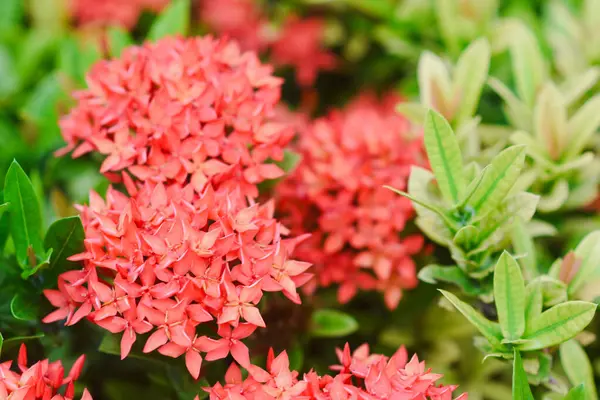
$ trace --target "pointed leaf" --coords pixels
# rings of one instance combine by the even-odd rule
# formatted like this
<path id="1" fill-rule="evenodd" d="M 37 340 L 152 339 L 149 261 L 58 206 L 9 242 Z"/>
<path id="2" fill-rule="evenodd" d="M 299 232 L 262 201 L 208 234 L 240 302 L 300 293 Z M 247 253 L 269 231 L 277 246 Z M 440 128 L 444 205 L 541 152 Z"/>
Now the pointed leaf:
<path id="1" fill-rule="evenodd" d="M 337 310 L 329 309 L 322 309 L 315 311 L 312 315 L 312 325 L 310 331 L 311 335 L 315 337 L 341 337 L 349 335 L 355 332 L 358 328 L 358 323 L 352 316 Z"/>
<path id="2" fill-rule="evenodd" d="M 527 375 L 524 369 L 522 359 L 519 350 L 515 349 L 514 352 L 513 375 L 512 385 L 513 389 L 512 394 L 512 400 L 534 400 L 533 395 L 529 386 Z"/>
<path id="3" fill-rule="evenodd" d="M 518 98 L 510 90 L 506 85 L 496 78 L 488 78 L 488 84 L 503 100 L 506 106 L 505 110 L 510 121 L 513 125 L 522 130 L 530 131 L 532 127 L 531 124 L 532 116 L 531 110 Z"/>
<path id="4" fill-rule="evenodd" d="M 516 261 L 508 252 L 504 251 L 500 257 L 495 267 L 494 278 L 494 295 L 498 318 L 504 338 L 511 340 L 519 339 L 525 330 L 525 285 L 519 265 Z"/>
<path id="5" fill-rule="evenodd" d="M 407 198 L 417 205 L 418 205 L 432 212 L 438 216 L 446 223 L 449 228 L 454 229 L 456 226 L 456 222 L 449 217 L 446 212 L 437 206 L 426 202 L 416 198 L 407 193 L 389 186 L 383 186 L 386 188 L 402 196 Z"/>
<path id="6" fill-rule="evenodd" d="M 562 84 L 560 90 L 563 95 L 566 106 L 569 106 L 586 94 L 597 82 L 600 75 L 600 68 L 596 67 L 588 68 L 585 72 L 567 80 L 563 86 Z"/>
<path id="7" fill-rule="evenodd" d="M 581 400 L 597 400 L 598 397 L 595 385 L 593 368 L 585 351 L 580 344 L 576 340 L 572 339 L 560 345 L 560 358 L 561 364 L 569 380 L 574 387 L 583 383 L 585 396 Z"/>
<path id="8" fill-rule="evenodd" d="M 18 262 L 22 268 L 30 268 L 36 265 L 31 265 L 28 252 L 30 245 L 37 256 L 44 254 L 44 249 L 42 239 L 42 219 L 39 201 L 35 193 L 32 183 L 18 163 L 14 160 L 8 171 L 5 179 L 4 194 L 4 200 L 10 203 L 10 221 L 11 232 Z"/>
<path id="9" fill-rule="evenodd" d="M 108 46 L 111 57 L 118 58 L 122 53 L 124 49 L 134 44 L 133 38 L 131 36 L 127 31 L 122 28 L 118 26 L 111 26 L 107 31 Z"/>
<path id="10" fill-rule="evenodd" d="M 445 282 L 454 284 L 461 288 L 461 289 L 465 294 L 473 296 L 479 296 L 486 291 L 480 286 L 479 281 L 471 280 L 468 275 L 456 266 L 427 265 L 427 266 L 420 270 L 418 274 L 418 277 L 421 281 L 433 284 L 440 282 Z"/>
<path id="11" fill-rule="evenodd" d="M 555 306 L 544 312 L 532 321 L 522 338 L 529 341 L 518 346 L 519 350 L 527 351 L 538 350 L 557 345 L 570 339 L 579 333 L 590 323 L 594 316 L 596 308 L 596 304 L 580 301 L 569 301 Z"/>
<path id="12" fill-rule="evenodd" d="M 585 102 L 569 120 L 567 129 L 570 136 L 564 155 L 564 159 L 568 160 L 578 155 L 590 142 L 593 136 L 597 131 L 600 124 L 600 113 L 597 112 L 600 107 L 600 93 Z"/>
<path id="13" fill-rule="evenodd" d="M 495 208 L 505 199 L 516 182 L 523 167 L 525 158 L 525 146 L 512 146 L 503 151 L 493 159 L 489 167 L 484 170 L 484 174 L 482 181 L 473 194 L 468 202 L 479 215 L 484 215 Z"/>
<path id="14" fill-rule="evenodd" d="M 460 148 L 456 137 L 447 121 L 441 115 L 431 109 L 426 116 L 424 128 L 424 139 L 428 157 L 440 190 L 444 198 L 453 205 L 457 205 L 466 186 L 463 175 L 463 163 Z"/>
<path id="15" fill-rule="evenodd" d="M 518 260 L 523 269 L 523 274 L 526 280 L 531 280 L 539 275 L 537 264 L 534 244 L 531 236 L 529 233 L 525 224 L 521 218 L 516 218 L 513 222 L 511 234 L 511 239 L 516 255 L 519 256 Z"/>
<path id="16" fill-rule="evenodd" d="M 562 400 L 585 400 L 586 398 L 586 394 L 585 389 L 583 384 L 581 384 L 577 386 L 572 388 Z"/>
<path id="17" fill-rule="evenodd" d="M 445 65 L 439 57 L 430 52 L 424 51 L 419 60 L 417 76 L 419 85 L 420 102 L 424 107 L 436 110 L 449 118 L 449 112 L 448 108 L 452 96 L 449 72 Z"/>
<path id="18" fill-rule="evenodd" d="M 535 281 L 530 283 L 526 286 L 525 305 L 525 309 L 526 329 L 530 329 L 530 321 L 532 321 L 542 314 L 543 308 L 543 294 L 540 282 Z"/>
<path id="19" fill-rule="evenodd" d="M 3 203 L 5 204 L 0 204 L 0 218 L 4 212 L 8 209 L 10 203 Z"/>
<path id="20" fill-rule="evenodd" d="M 538 142 L 543 145 L 551 160 L 555 160 L 559 159 L 569 139 L 567 127 L 567 111 L 563 100 L 557 88 L 552 83 L 546 83 L 543 87 L 537 99 L 534 110 L 534 129 Z"/>
<path id="21" fill-rule="evenodd" d="M 190 15 L 190 0 L 173 0 L 167 8 L 157 17 L 148 34 L 148 39 L 154 41 L 167 36 L 180 35 L 186 35 L 189 29 Z"/>
<path id="22" fill-rule="evenodd" d="M 36 321 L 38 318 L 39 308 L 38 310 L 39 305 L 37 304 L 31 299 L 27 297 L 22 294 L 17 293 L 13 297 L 11 301 L 10 306 L 11 313 L 13 317 L 19 320 L 28 321 Z"/>
<path id="23" fill-rule="evenodd" d="M 568 293 L 572 296 L 592 278 L 600 272 L 600 268 L 597 261 L 600 260 L 600 231 L 594 231 L 584 237 L 574 251 L 576 256 L 581 263 L 575 276 L 571 280 L 568 285 Z"/>
<path id="24" fill-rule="evenodd" d="M 455 99 L 458 103 L 458 109 L 454 120 L 457 127 L 472 118 L 477 108 L 483 86 L 485 83 L 488 75 L 490 60 L 490 46 L 486 39 L 481 38 L 475 41 L 462 53 L 457 63 L 454 74 L 454 92 L 459 94 Z"/>
<path id="25" fill-rule="evenodd" d="M 49 228 L 44 241 L 45 250 L 54 249 L 50 259 L 48 274 L 44 277 L 51 282 L 55 281 L 52 277 L 57 277 L 60 273 L 70 269 L 77 269 L 79 264 L 67 260 L 68 257 L 83 252 L 85 235 L 83 226 L 78 216 L 68 217 L 55 221 Z"/>
<path id="26" fill-rule="evenodd" d="M 497 323 L 488 320 L 469 305 L 463 302 L 451 293 L 440 289 L 438 289 L 454 306 L 471 324 L 475 326 L 478 330 L 490 343 L 494 347 L 500 347 L 503 336 L 500 327 Z"/>

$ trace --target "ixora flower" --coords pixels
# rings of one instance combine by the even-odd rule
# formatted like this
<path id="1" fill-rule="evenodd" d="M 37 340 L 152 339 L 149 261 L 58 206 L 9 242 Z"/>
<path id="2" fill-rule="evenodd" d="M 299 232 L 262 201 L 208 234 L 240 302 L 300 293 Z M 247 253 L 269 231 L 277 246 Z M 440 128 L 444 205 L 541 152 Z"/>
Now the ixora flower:
<path id="1" fill-rule="evenodd" d="M 88 26 L 106 26 L 112 24 L 116 24 L 126 28 L 133 28 L 137 22 L 142 11 L 147 10 L 158 12 L 169 3 L 169 0 L 130 0 L 126 1 L 116 0 L 74 0 L 70 2 L 70 9 L 71 15 L 78 24 Z"/>
<path id="2" fill-rule="evenodd" d="M 295 134 L 291 126 L 275 120 L 275 108 L 280 98 L 281 79 L 274 77 L 270 66 L 262 65 L 253 52 L 241 52 L 237 43 L 205 36 L 188 39 L 170 38 L 127 49 L 121 58 L 97 63 L 87 77 L 88 89 L 76 93 L 77 105 L 61 123 L 62 134 L 68 145 L 62 153 L 73 151 L 74 158 L 95 150 L 106 156 L 100 172 L 111 173 L 126 170 L 139 180 L 169 185 L 191 183 L 196 193 L 202 193 L 209 181 L 217 189 L 225 187 L 254 198 L 258 196 L 257 184 L 265 180 L 281 177 L 284 171 L 270 161 L 283 160 L 283 149 Z"/>
<path id="3" fill-rule="evenodd" d="M 19 351 L 16 370 L 11 369 L 12 361 L 0 363 L 0 399 L 21 400 L 51 399 L 56 400 L 72 400 L 75 392 L 74 383 L 81 373 L 85 359 L 83 355 L 76 360 L 67 376 L 64 376 L 65 371 L 61 361 L 50 362 L 48 359 L 40 361 L 29 367 L 27 365 L 27 351 L 23 343 Z M 80 400 L 93 400 L 86 388 Z M 64 392 L 60 389 L 66 385 Z M 58 394 L 59 390 L 64 394 Z"/>
<path id="4" fill-rule="evenodd" d="M 366 96 L 353 101 L 344 111 L 335 111 L 311 124 L 299 137 L 296 149 L 302 160 L 290 178 L 278 187 L 278 209 L 284 216 L 284 223 L 296 234 L 312 232 L 312 237 L 299 247 L 296 253 L 297 257 L 312 262 L 315 267 L 316 278 L 306 287 L 310 292 L 317 287 L 339 284 L 338 301 L 345 302 L 352 298 L 358 289 L 369 290 L 377 289 L 384 292 L 388 308 L 396 308 L 404 288 L 413 288 L 417 283 L 415 265 L 411 257 L 423 248 L 423 239 L 421 235 L 400 236 L 413 213 L 410 201 L 399 197 L 382 186 L 387 185 L 406 187 L 411 165 L 423 165 L 425 161 L 422 141 L 406 119 L 393 111 L 398 99 L 391 96 L 380 102 L 372 97 Z"/>
<path id="5" fill-rule="evenodd" d="M 126 358 L 139 334 L 151 333 L 144 346 L 143 352 L 157 351 L 172 358 L 185 355 L 186 365 L 195 379 L 199 376 L 203 352 L 208 360 L 222 359 L 229 354 L 243 366 L 249 365 L 248 348 L 241 342 L 256 329 L 265 325 L 257 306 L 264 292 L 281 292 L 295 303 L 301 303 L 296 289 L 312 277 L 306 271 L 311 264 L 292 260 L 288 257 L 302 238 L 282 239 L 287 230 L 273 218 L 273 203 L 259 204 L 249 202 L 239 191 L 215 190 L 209 185 L 199 194 L 192 183 L 186 185 L 145 182 L 136 184 L 128 180 L 129 196 L 110 188 L 105 202 L 99 195 L 92 193 L 89 206 L 80 207 L 82 221 L 85 228 L 85 252 L 70 258 L 83 261 L 84 268 L 65 272 L 59 277 L 58 290 L 46 290 L 45 295 L 57 309 L 45 318 L 44 323 L 66 319 L 66 325 L 73 325 L 84 317 L 113 333 L 122 333 L 121 356 Z M 215 337 L 196 334 L 196 326 L 214 320 Z"/>
<path id="6" fill-rule="evenodd" d="M 370 354 L 368 345 L 362 345 L 351 355 L 348 343 L 343 350 L 337 349 L 340 364 L 330 368 L 339 373 L 335 376 L 328 375 L 320 376 L 312 370 L 300 378 L 298 371 L 290 371 L 288 356 L 285 351 L 275 357 L 272 348 L 267 357 L 266 370 L 253 365 L 247 366 L 248 378 L 244 380 L 237 364 L 232 363 L 225 377 L 225 384 L 217 383 L 213 387 L 203 389 L 209 393 L 211 400 L 237 399 L 289 399 L 318 400 L 383 399 L 406 400 L 418 399 L 429 400 L 452 400 L 453 394 L 457 387 L 453 385 L 445 386 L 435 384 L 443 375 L 432 373 L 415 355 L 409 360 L 406 349 L 402 346 L 392 357 L 376 354 Z M 468 396 L 465 392 L 455 399 L 466 400 Z"/>

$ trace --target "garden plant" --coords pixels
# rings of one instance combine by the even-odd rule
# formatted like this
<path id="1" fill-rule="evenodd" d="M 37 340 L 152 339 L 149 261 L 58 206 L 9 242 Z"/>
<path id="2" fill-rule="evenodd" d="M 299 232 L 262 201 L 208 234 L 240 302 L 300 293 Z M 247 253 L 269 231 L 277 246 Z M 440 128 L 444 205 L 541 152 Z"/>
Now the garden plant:
<path id="1" fill-rule="evenodd" d="M 600 321 L 595 317 L 600 292 L 600 0 L 0 0 L 0 400 L 164 400 L 597 400 L 600 375 Z"/>

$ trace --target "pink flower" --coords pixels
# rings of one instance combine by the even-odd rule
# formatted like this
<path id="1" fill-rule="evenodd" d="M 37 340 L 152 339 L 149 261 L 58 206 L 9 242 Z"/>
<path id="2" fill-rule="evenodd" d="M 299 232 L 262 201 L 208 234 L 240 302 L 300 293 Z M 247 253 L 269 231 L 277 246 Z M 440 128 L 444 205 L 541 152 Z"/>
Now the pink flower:
<path id="1" fill-rule="evenodd" d="M 422 141 L 417 131 L 401 116 L 395 113 L 394 106 L 400 100 L 391 96 L 380 102 L 367 96 L 354 100 L 344 111 L 335 111 L 311 124 L 300 134 L 296 149 L 302 160 L 292 175 L 277 189 L 278 199 L 277 209 L 284 217 L 284 222 L 297 235 L 309 232 L 313 235 L 295 251 L 295 256 L 315 265 L 316 279 L 305 287 L 309 292 L 320 286 L 339 285 L 338 298 L 340 302 L 347 302 L 360 290 L 378 290 L 383 292 L 387 306 L 392 309 L 396 307 L 404 289 L 414 288 L 417 283 L 415 262 L 411 258 L 423 248 L 423 236 L 402 234 L 407 223 L 412 217 L 413 211 L 410 201 L 392 194 L 384 185 L 406 188 L 411 165 L 425 165 Z"/>
<path id="2" fill-rule="evenodd" d="M 67 400 L 72 400 L 75 392 L 74 385 L 81 373 L 85 359 L 83 355 L 76 360 L 68 375 L 64 376 L 65 371 L 61 361 L 51 362 L 47 359 L 38 362 L 27 368 L 27 352 L 25 344 L 21 344 L 18 357 L 17 365 L 19 372 L 11 370 L 12 362 L 8 361 L 0 364 L 0 398 L 15 400 L 34 400 L 38 399 Z M 93 400 L 86 388 L 80 400 Z M 62 389 L 65 384 L 66 388 Z"/>
<path id="3" fill-rule="evenodd" d="M 316 79 L 317 75 L 320 70 L 332 70 L 336 65 L 336 60 L 334 55 L 323 48 L 324 22 L 318 18 L 313 18 L 299 19 L 295 17 L 290 17 L 283 25 L 282 31 L 272 46 L 272 56 L 273 62 L 277 65 L 286 65 L 293 66 L 296 70 L 296 78 L 298 83 L 302 86 L 311 86 Z"/>
<path id="4" fill-rule="evenodd" d="M 81 25 L 85 25 L 106 26 L 116 24 L 128 28 L 133 28 L 137 22 L 142 11 L 146 9 L 158 12 L 168 4 L 170 0 L 130 0 L 126 1 L 114 0 L 72 0 L 70 4 L 70 11 L 73 18 Z"/>
<path id="5" fill-rule="evenodd" d="M 443 375 L 431 373 L 415 354 L 409 361 L 406 349 L 402 346 L 391 358 L 378 354 L 369 354 L 368 345 L 362 345 L 352 356 L 347 343 L 343 351 L 338 350 L 338 356 L 343 366 L 331 367 L 340 372 L 335 376 L 326 375 L 320 376 L 312 370 L 301 377 L 298 372 L 290 370 L 288 357 L 285 351 L 275 357 L 271 348 L 267 360 L 266 370 L 253 365 L 245 366 L 250 376 L 244 381 L 239 369 L 235 363 L 230 366 L 225 378 L 225 386 L 218 383 L 211 388 L 204 388 L 210 395 L 210 400 L 225 399 L 245 399 L 328 400 L 373 399 L 408 400 L 419 399 L 428 400 L 452 400 L 453 394 L 457 387 L 453 385 L 445 386 L 435 384 Z M 467 400 L 468 395 L 464 393 L 455 400 Z"/>

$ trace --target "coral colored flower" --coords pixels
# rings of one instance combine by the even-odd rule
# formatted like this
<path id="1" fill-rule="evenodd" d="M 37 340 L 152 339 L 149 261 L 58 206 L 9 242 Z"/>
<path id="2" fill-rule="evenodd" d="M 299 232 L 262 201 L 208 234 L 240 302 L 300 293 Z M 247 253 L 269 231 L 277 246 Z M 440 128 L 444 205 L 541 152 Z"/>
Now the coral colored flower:
<path id="1" fill-rule="evenodd" d="M 336 64 L 336 60 L 334 55 L 323 48 L 324 22 L 318 18 L 312 18 L 300 19 L 293 17 L 285 21 L 281 31 L 277 39 L 272 46 L 272 60 L 277 65 L 287 65 L 295 67 L 297 83 L 303 86 L 311 86 L 314 82 L 320 70 L 330 70 L 334 68 Z"/>
<path id="2" fill-rule="evenodd" d="M 274 77 L 270 66 L 262 65 L 254 53 L 242 52 L 236 43 L 225 40 L 217 40 L 207 36 L 189 39 L 169 38 L 126 50 L 120 59 L 98 62 L 87 76 L 88 89 L 76 93 L 77 105 L 61 122 L 62 133 L 68 145 L 62 152 L 73 151 L 74 158 L 95 150 L 106 155 L 101 172 L 108 173 L 126 170 L 138 180 L 165 183 L 192 184 L 197 193 L 202 192 L 209 181 L 215 188 L 228 187 L 231 191 L 240 190 L 245 196 L 258 197 L 257 184 L 265 180 L 283 176 L 283 171 L 272 162 L 283 159 L 283 150 L 294 134 L 292 126 L 275 120 L 275 109 L 280 97 L 281 79 Z"/>
<path id="3" fill-rule="evenodd" d="M 288 255 L 303 238 L 281 239 L 286 230 L 273 218 L 273 203 L 262 205 L 251 203 L 237 191 L 232 193 L 226 189 L 214 190 L 210 184 L 198 194 L 192 184 L 167 186 L 147 181 L 143 183 L 129 182 L 131 198 L 112 188 L 108 191 L 106 201 L 96 194 L 90 195 L 90 206 L 79 207 L 86 235 L 85 252 L 70 259 L 83 261 L 83 269 L 64 272 L 59 278 L 58 290 L 46 290 L 45 295 L 57 309 L 43 320 L 49 322 L 65 319 L 68 326 L 86 318 L 113 333 L 122 333 L 121 356 L 126 358 L 139 334 L 149 333 L 143 352 L 157 351 L 172 358 L 185 355 L 187 368 L 195 378 L 199 376 L 203 352 L 208 361 L 226 357 L 230 353 L 242 365 L 249 365 L 249 350 L 241 341 L 257 328 L 266 326 L 257 305 L 265 291 L 279 291 L 294 301 L 299 302 L 297 288 L 312 277 L 305 272 L 309 265 L 289 259 Z M 215 320 L 216 337 L 196 335 L 196 326 Z"/>
<path id="4" fill-rule="evenodd" d="M 270 43 L 266 33 L 267 29 L 267 22 L 261 12 L 256 0 L 201 0 L 199 8 L 199 18 L 201 22 L 207 24 L 212 31 L 221 35 L 225 35 L 237 41 L 244 50 L 261 51 Z"/>
<path id="5" fill-rule="evenodd" d="M 304 287 L 311 292 L 318 286 L 339 285 L 338 298 L 341 303 L 350 300 L 358 289 L 383 291 L 388 308 L 396 308 L 404 289 L 416 287 L 417 282 L 415 264 L 411 257 L 423 248 L 423 238 L 419 235 L 399 236 L 414 213 L 410 201 L 384 189 L 384 185 L 405 189 L 411 166 L 425 164 L 422 140 L 415 133 L 408 121 L 393 111 L 398 98 L 390 97 L 381 102 L 369 97 L 363 97 L 351 103 L 344 111 L 335 111 L 315 121 L 300 134 L 296 149 L 302 160 L 292 175 L 277 188 L 278 200 L 277 208 L 284 216 L 284 223 L 296 234 L 311 232 L 313 236 L 297 249 L 294 255 L 315 265 L 316 279 Z"/>
<path id="6" fill-rule="evenodd" d="M 168 4 L 170 0 L 129 0 L 125 1 L 119 0 L 72 0 L 70 4 L 70 11 L 73 18 L 81 25 L 88 25 L 105 26 L 115 24 L 127 28 L 133 28 L 137 22 L 142 11 L 147 10 L 158 12 Z"/>
<path id="7" fill-rule="evenodd" d="M 51 362 L 47 359 L 38 362 L 27 368 L 27 352 L 25 344 L 21 344 L 17 362 L 17 368 L 13 370 L 11 360 L 0 364 L 0 398 L 14 400 L 34 400 L 38 399 L 67 400 L 73 399 L 74 393 L 74 383 L 80 376 L 85 359 L 83 355 L 76 360 L 67 376 L 64 376 L 65 371 L 61 361 Z M 86 388 L 80 400 L 93 400 Z M 65 389 L 61 388 L 66 385 Z"/>
<path id="8" fill-rule="evenodd" d="M 409 360 L 405 347 L 401 347 L 392 357 L 376 354 L 369 354 L 368 344 L 362 346 L 352 355 L 347 343 L 344 350 L 337 350 L 339 359 L 343 366 L 335 366 L 331 368 L 340 372 L 335 376 L 320 376 L 312 370 L 299 379 L 299 372 L 289 370 L 289 360 L 285 351 L 275 357 L 271 349 L 267 358 L 266 370 L 253 365 L 246 366 L 250 376 L 244 381 L 239 367 L 233 362 L 225 377 L 225 385 L 218 383 L 210 388 L 203 388 L 209 395 L 211 400 L 232 399 L 238 400 L 247 399 L 258 399 L 271 400 L 275 399 L 332 400 L 369 399 L 412 400 L 416 399 L 431 400 L 452 400 L 453 394 L 457 387 L 453 385 L 445 386 L 435 384 L 443 375 L 432 373 L 429 369 L 425 369 L 425 363 L 420 361 L 416 355 Z M 464 393 L 455 400 L 467 400 L 468 395 Z"/>

